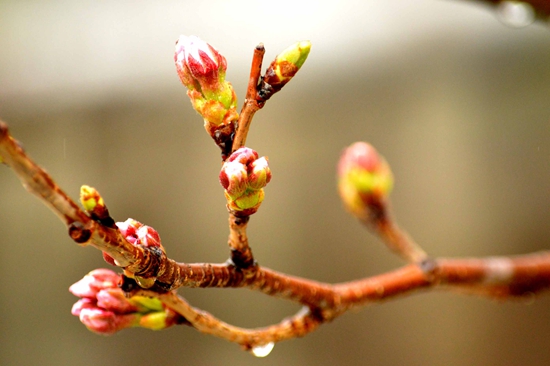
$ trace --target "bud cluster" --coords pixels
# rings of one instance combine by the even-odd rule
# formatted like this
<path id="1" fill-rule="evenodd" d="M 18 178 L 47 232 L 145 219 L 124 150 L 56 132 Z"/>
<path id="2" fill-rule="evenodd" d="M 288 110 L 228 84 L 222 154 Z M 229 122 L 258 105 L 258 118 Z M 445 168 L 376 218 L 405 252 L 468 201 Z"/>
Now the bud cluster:
<path id="1" fill-rule="evenodd" d="M 227 200 L 227 206 L 230 211 L 238 215 L 247 216 L 256 212 L 264 198 L 264 188 L 271 179 L 271 172 L 268 163 L 268 159 L 264 157 L 259 158 L 257 152 L 247 147 L 243 147 L 235 151 L 223 164 L 219 177 L 220 182 L 225 190 L 225 196 Z"/>
<path id="2" fill-rule="evenodd" d="M 188 89 L 188 95 L 196 111 L 204 117 L 206 131 L 212 136 L 219 127 L 233 124 L 239 117 L 236 109 L 237 99 L 236 95 L 231 84 L 225 80 L 227 65 L 225 57 L 209 44 L 194 36 L 187 37 L 183 35 L 177 40 L 174 59 L 177 71 L 181 81 Z"/>
<path id="3" fill-rule="evenodd" d="M 108 335 L 129 327 L 141 327 L 154 330 L 160 330 L 185 321 L 181 315 L 166 307 L 158 299 L 141 296 L 126 297 L 123 291 L 118 287 L 119 275 L 109 269 L 96 269 L 74 284 L 68 290 L 80 299 L 73 305 L 71 313 L 79 318 L 82 323 L 90 330 L 103 335 Z"/>
<path id="4" fill-rule="evenodd" d="M 375 148 L 369 144 L 364 142 L 356 142 L 344 150 L 338 164 L 338 186 L 340 195 L 346 207 L 351 213 L 360 218 L 365 218 L 372 214 L 374 210 L 383 210 L 387 198 L 391 190 L 393 183 L 393 177 L 389 166 L 385 159 L 379 155 Z"/>
<path id="5" fill-rule="evenodd" d="M 136 246 L 151 247 L 155 247 L 164 252 L 164 249 L 161 243 L 160 237 L 157 231 L 151 227 L 143 224 L 138 221 L 131 218 L 129 218 L 124 222 L 116 222 L 116 226 L 120 232 L 125 238 L 127 241 Z M 103 255 L 105 261 L 112 265 L 117 265 L 114 259 L 108 254 L 104 252 Z"/>

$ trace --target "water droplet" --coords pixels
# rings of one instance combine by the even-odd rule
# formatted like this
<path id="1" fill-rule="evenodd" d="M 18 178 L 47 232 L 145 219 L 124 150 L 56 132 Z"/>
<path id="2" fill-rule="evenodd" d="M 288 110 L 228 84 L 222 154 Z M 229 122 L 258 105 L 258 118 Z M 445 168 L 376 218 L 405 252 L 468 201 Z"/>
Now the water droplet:
<path id="1" fill-rule="evenodd" d="M 530 4 L 524 2 L 516 1 L 502 1 L 498 6 L 497 13 L 501 22 L 507 25 L 512 27 L 517 28 L 525 27 L 533 23 L 535 19 L 535 14 L 534 10 Z"/>
<path id="2" fill-rule="evenodd" d="M 264 345 L 257 346 L 253 347 L 251 351 L 254 356 L 259 357 L 265 357 L 270 354 L 274 347 L 274 342 L 271 342 Z"/>

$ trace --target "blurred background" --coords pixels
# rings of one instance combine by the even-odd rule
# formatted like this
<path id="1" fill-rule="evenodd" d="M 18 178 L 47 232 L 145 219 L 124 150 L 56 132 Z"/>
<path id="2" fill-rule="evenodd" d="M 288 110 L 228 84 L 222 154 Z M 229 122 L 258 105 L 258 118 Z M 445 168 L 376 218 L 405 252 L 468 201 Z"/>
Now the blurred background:
<path id="1" fill-rule="evenodd" d="M 34 159 L 76 200 L 82 183 L 98 188 L 118 222 L 130 217 L 157 228 L 170 257 L 183 262 L 224 262 L 228 256 L 225 200 L 218 181 L 219 153 L 204 131 L 202 120 L 192 109 L 173 65 L 174 42 L 180 34 L 197 35 L 215 46 L 228 59 L 228 75 L 242 103 L 254 45 L 264 42 L 267 62 L 293 42 L 309 38 L 313 46 L 308 60 L 298 76 L 257 113 L 246 145 L 269 157 L 274 176 L 260 210 L 248 225 L 252 248 L 260 264 L 283 272 L 329 282 L 347 281 L 392 270 L 403 264 L 342 209 L 336 192 L 335 166 L 342 148 L 360 139 L 373 143 L 391 164 L 397 182 L 391 199 L 397 220 L 432 256 L 471 256 L 512 255 L 550 248 L 550 28 L 541 23 L 518 29 L 503 24 L 494 9 L 469 1 L 231 1 L 0 1 L 0 116 Z M 65 227 L 43 204 L 26 192 L 8 167 L 0 167 L 0 365 L 221 365 L 549 365 L 550 301 L 548 294 L 527 300 L 502 302 L 445 292 L 419 294 L 348 313 L 306 337 L 277 344 L 268 358 L 258 359 L 223 340 L 201 334 L 186 326 L 157 332 L 134 328 L 106 338 L 89 332 L 69 311 L 76 300 L 66 289 L 93 268 L 106 266 L 97 250 L 77 247 L 67 236 Z M 179 294 L 225 321 L 247 327 L 266 326 L 298 311 L 297 305 L 246 290 L 212 289 L 182 289 Z"/>

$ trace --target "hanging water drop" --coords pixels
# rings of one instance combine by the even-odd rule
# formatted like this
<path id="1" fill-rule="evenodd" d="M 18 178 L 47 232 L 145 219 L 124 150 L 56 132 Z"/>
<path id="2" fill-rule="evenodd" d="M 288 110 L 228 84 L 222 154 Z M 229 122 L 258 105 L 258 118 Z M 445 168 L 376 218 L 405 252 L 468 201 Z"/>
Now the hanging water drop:
<path id="1" fill-rule="evenodd" d="M 262 345 L 256 346 L 251 349 L 252 354 L 257 357 L 265 357 L 270 354 L 274 347 L 274 342 L 271 342 L 264 345 Z"/>
<path id="2" fill-rule="evenodd" d="M 500 21 L 506 25 L 516 28 L 526 27 L 535 21 L 535 12 L 531 5 L 527 3 L 518 1 L 502 1 L 498 6 L 497 13 L 499 17 Z"/>

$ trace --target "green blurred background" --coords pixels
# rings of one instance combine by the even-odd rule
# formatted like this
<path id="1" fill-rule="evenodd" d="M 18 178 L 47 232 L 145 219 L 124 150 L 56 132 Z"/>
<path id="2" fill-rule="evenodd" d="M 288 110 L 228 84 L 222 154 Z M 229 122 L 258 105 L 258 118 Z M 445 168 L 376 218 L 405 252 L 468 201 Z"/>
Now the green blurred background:
<path id="1" fill-rule="evenodd" d="M 432 256 L 470 256 L 511 255 L 550 248 L 550 29 L 546 23 L 515 30 L 502 24 L 493 10 L 469 1 L 208 1 L 0 1 L 0 6 L 0 114 L 33 158 L 48 170 L 70 196 L 77 198 L 81 184 L 93 185 L 102 193 L 114 217 L 121 222 L 129 216 L 157 228 L 170 257 L 183 262 L 223 262 L 227 257 L 227 216 L 222 190 L 218 183 L 219 153 L 204 131 L 201 118 L 192 110 L 172 64 L 174 43 L 180 34 L 195 34 L 218 48 L 228 59 L 228 74 L 242 103 L 253 49 L 258 42 L 266 44 L 266 63 L 294 41 L 308 39 L 314 44 L 308 60 L 297 76 L 256 115 L 247 145 L 268 156 L 274 175 L 261 208 L 249 224 L 250 242 L 259 263 L 279 271 L 329 282 L 344 281 L 385 272 L 403 264 L 343 210 L 335 189 L 335 166 L 342 148 L 359 139 L 373 143 L 391 164 L 397 183 L 391 199 L 398 220 Z M 9 169 L 0 167 L 0 364 L 5 365 L 334 365 L 550 365 L 550 298 L 547 294 L 527 300 L 503 302 L 444 292 L 416 295 L 349 313 L 302 339 L 281 342 L 266 359 L 258 359 L 227 342 L 182 326 L 159 332 L 133 328 L 107 338 L 90 333 L 69 311 L 75 299 L 66 289 L 91 269 L 106 266 L 97 250 L 77 247 L 66 235 L 66 229 L 48 209 L 25 191 Z M 265 326 L 295 312 L 299 306 L 246 290 L 179 290 L 192 303 L 237 326 Z"/>

